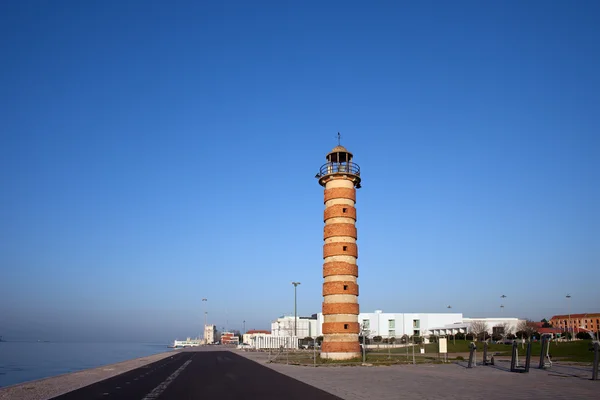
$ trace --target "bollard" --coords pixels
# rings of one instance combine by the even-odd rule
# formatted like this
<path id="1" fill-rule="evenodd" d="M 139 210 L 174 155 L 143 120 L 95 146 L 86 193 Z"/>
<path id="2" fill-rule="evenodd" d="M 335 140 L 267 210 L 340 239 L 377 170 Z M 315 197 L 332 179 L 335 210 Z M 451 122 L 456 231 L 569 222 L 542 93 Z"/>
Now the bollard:
<path id="1" fill-rule="evenodd" d="M 598 380 L 599 367 L 600 359 L 600 342 L 597 341 L 593 343 L 594 359 L 592 373 L 592 380 Z"/>
<path id="2" fill-rule="evenodd" d="M 524 372 L 527 373 L 529 372 L 530 366 L 531 355 L 532 347 L 532 343 L 531 341 L 527 344 L 526 357 Z"/>
<path id="3" fill-rule="evenodd" d="M 517 363 L 518 353 L 518 345 L 516 341 L 513 341 L 513 343 L 511 355 L 511 362 L 510 371 L 512 372 L 516 372 Z"/>
<path id="4" fill-rule="evenodd" d="M 473 360 L 474 362 L 474 355 L 476 348 L 476 346 L 474 342 L 471 342 L 469 346 L 470 350 L 470 352 L 468 364 L 467 368 L 472 368 L 474 365 Z"/>

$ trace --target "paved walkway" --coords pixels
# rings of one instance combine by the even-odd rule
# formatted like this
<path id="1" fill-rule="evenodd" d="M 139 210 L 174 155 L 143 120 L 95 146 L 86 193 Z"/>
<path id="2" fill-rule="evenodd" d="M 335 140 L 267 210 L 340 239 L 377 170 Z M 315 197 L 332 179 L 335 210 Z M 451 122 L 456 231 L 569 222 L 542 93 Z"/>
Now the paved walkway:
<path id="1" fill-rule="evenodd" d="M 369 399 L 466 399 L 570 399 L 585 399 L 600 398 L 600 381 L 591 381 L 591 368 L 555 365 L 551 370 L 540 370 L 532 368 L 528 374 L 508 372 L 509 363 L 501 363 L 497 366 L 480 366 L 471 369 L 455 364 L 438 364 L 398 365 L 386 367 L 318 367 L 296 366 L 281 364 L 267 364 L 269 354 L 235 351 L 237 353 L 284 374 L 348 400 Z"/>

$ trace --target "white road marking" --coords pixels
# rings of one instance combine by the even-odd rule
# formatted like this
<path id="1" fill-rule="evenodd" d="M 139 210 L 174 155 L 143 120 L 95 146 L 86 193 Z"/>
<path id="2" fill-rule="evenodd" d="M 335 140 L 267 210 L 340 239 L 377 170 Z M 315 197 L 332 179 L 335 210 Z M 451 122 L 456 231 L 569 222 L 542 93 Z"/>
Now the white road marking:
<path id="1" fill-rule="evenodd" d="M 167 379 L 155 388 L 141 400 L 148 400 L 157 399 L 164 391 L 177 377 L 191 362 L 191 359 L 187 361 L 167 378 Z"/>

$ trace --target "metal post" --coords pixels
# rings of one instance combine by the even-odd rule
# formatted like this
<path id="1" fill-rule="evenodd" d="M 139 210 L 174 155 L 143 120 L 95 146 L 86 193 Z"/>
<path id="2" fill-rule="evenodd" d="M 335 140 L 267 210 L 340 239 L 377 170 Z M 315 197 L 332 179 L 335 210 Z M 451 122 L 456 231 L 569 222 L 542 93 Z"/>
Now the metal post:
<path id="1" fill-rule="evenodd" d="M 593 343 L 594 359 L 592 373 L 592 380 L 598 380 L 599 367 L 600 359 L 600 342 L 597 341 Z"/>
<path id="2" fill-rule="evenodd" d="M 471 342 L 469 346 L 470 351 L 468 364 L 467 368 L 473 368 L 474 364 L 474 355 L 476 348 L 476 346 L 474 342 Z"/>
<path id="3" fill-rule="evenodd" d="M 542 370 L 545 366 L 545 358 L 548 351 L 549 340 L 548 336 L 544 335 L 542 335 L 541 342 L 541 350 L 539 364 L 538 368 Z"/>
<path id="4" fill-rule="evenodd" d="M 488 349 L 488 343 L 486 342 L 484 342 L 483 347 L 483 366 L 488 365 L 487 353 Z"/>
<path id="5" fill-rule="evenodd" d="M 206 332 L 207 316 L 207 311 L 205 310 L 204 312 L 205 316 L 204 321 L 204 325 L 203 334 L 204 344 L 207 344 Z M 201 301 L 202 303 L 207 302 L 207 299 L 203 297 Z"/>
<path id="6" fill-rule="evenodd" d="M 574 330 L 572 329 L 571 322 L 571 307 L 570 300 L 571 296 L 572 295 L 568 294 L 566 296 L 568 303 L 569 322 L 569 326 L 567 331 L 569 332 L 569 329 L 573 330 L 571 331 L 569 340 L 573 340 L 573 336 Z"/>
<path id="7" fill-rule="evenodd" d="M 363 356 L 363 361 L 362 359 L 363 364 L 365 363 L 366 359 L 366 347 L 365 338 L 366 334 L 364 330 L 363 331 L 363 344 L 362 348 Z"/>
<path id="8" fill-rule="evenodd" d="M 414 334 L 413 337 L 412 351 L 413 365 L 417 364 L 416 363 L 414 349 L 415 345 L 414 340 Z"/>
<path id="9" fill-rule="evenodd" d="M 518 353 L 518 345 L 516 341 L 513 341 L 512 351 L 511 356 L 511 362 L 510 371 L 512 372 L 516 372 L 517 363 Z"/>
<path id="10" fill-rule="evenodd" d="M 317 347 L 316 340 L 316 336 L 313 340 L 313 364 L 315 368 L 316 366 L 316 345 Z"/>
<path id="11" fill-rule="evenodd" d="M 300 282 L 292 282 L 292 283 L 294 286 L 294 336 L 297 336 L 297 286 L 301 284 Z"/>
<path id="12" fill-rule="evenodd" d="M 527 346 L 526 355 L 525 367 L 524 372 L 527 373 L 529 372 L 531 356 L 532 346 L 532 342 L 530 341 Z"/>

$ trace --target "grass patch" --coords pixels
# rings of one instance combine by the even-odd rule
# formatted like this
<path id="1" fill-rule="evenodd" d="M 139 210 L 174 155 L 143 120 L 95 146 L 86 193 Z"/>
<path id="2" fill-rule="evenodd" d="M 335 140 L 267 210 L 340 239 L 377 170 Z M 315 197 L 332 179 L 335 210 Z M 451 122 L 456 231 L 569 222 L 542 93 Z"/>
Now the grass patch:
<path id="1" fill-rule="evenodd" d="M 570 342 L 550 342 L 550 352 L 553 359 L 557 360 L 581 362 L 593 362 L 593 352 L 589 350 L 591 346 L 591 340 L 577 340 Z M 448 352 L 451 357 L 451 353 L 467 353 L 470 351 L 469 346 L 470 342 L 464 341 L 448 342 Z M 511 356 L 512 345 L 500 344 L 492 344 L 488 346 L 488 352 L 503 356 Z M 407 348 L 394 348 L 390 349 L 374 349 L 370 352 L 381 354 L 406 354 Z M 438 348 L 438 343 L 425 344 L 425 354 L 430 355 L 437 354 Z M 541 350 L 541 342 L 532 342 L 532 357 L 539 357 Z M 520 343 L 518 349 L 519 356 L 526 356 L 526 344 L 524 349 Z M 483 343 L 476 342 L 478 354 L 483 351 Z M 415 355 L 420 355 L 420 348 L 417 344 L 415 347 Z M 408 355 L 412 358 L 412 348 L 408 347 Z"/>

